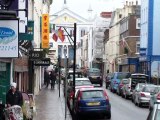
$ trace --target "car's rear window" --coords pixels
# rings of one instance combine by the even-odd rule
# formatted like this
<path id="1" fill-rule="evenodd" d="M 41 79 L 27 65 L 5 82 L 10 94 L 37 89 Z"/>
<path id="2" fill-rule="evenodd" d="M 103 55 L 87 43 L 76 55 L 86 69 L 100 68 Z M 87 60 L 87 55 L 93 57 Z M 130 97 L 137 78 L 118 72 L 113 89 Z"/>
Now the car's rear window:
<path id="1" fill-rule="evenodd" d="M 128 79 L 124 80 L 121 82 L 124 84 L 128 84 L 129 83 Z"/>
<path id="2" fill-rule="evenodd" d="M 129 78 L 131 74 L 129 73 L 117 73 L 117 79 Z"/>
<path id="3" fill-rule="evenodd" d="M 75 83 L 76 87 L 77 86 L 90 85 L 91 85 L 91 82 L 88 80 L 77 80 Z"/>
<path id="4" fill-rule="evenodd" d="M 155 119 L 153 120 L 160 120 L 160 112 L 159 108 L 156 112 Z"/>
<path id="5" fill-rule="evenodd" d="M 103 91 L 101 90 L 98 90 L 94 91 L 83 91 L 82 94 L 82 99 L 86 99 L 97 98 L 103 98 L 104 96 Z"/>
<path id="6" fill-rule="evenodd" d="M 153 92 L 155 88 L 154 86 L 147 86 L 143 88 L 142 91 L 143 92 Z"/>

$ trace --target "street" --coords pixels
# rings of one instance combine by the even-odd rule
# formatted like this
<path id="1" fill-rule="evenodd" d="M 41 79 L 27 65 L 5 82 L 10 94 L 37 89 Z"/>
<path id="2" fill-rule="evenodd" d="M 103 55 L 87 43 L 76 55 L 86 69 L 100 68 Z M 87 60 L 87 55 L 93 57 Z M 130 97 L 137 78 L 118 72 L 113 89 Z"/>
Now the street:
<path id="1" fill-rule="evenodd" d="M 147 116 L 148 116 L 149 110 L 147 107 L 144 107 L 140 108 L 134 105 L 131 100 L 127 100 L 116 94 L 111 92 L 108 89 L 107 91 L 111 104 L 111 112 L 112 110 L 111 114 L 112 114 L 111 120 L 146 120 Z M 87 118 L 87 120 L 103 120 L 105 119 L 100 119 L 97 117 L 96 119 L 95 115 L 93 118 Z"/>
<path id="2" fill-rule="evenodd" d="M 131 101 L 132 100 L 127 100 L 123 98 L 122 97 L 112 93 L 108 90 L 107 89 L 109 97 L 111 102 L 112 118 L 111 120 L 146 120 L 147 116 L 149 112 L 148 108 L 140 108 L 134 105 Z"/>

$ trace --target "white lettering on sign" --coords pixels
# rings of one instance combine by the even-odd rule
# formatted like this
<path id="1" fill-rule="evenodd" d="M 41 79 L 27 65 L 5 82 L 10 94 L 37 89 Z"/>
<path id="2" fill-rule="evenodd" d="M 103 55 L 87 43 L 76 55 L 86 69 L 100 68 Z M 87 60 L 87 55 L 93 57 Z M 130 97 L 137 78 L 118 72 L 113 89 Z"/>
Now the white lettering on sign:
<path id="1" fill-rule="evenodd" d="M 38 53 L 32 53 L 32 57 L 40 57 Z"/>

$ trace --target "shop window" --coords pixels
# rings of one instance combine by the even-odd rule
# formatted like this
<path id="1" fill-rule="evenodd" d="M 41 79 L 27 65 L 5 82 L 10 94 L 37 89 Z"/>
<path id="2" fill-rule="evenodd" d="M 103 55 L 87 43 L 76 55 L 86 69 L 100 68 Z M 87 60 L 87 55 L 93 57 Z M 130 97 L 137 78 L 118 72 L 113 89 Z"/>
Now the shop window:
<path id="1" fill-rule="evenodd" d="M 6 63 L 0 62 L 0 78 L 5 78 L 6 76 Z"/>

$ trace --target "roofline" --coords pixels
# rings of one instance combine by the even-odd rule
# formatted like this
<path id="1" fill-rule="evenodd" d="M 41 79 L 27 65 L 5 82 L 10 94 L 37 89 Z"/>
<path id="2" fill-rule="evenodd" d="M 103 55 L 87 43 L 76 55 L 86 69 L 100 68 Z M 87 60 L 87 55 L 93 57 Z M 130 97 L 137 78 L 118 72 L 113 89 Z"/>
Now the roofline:
<path id="1" fill-rule="evenodd" d="M 89 22 L 89 21 L 76 13 L 67 8 L 63 8 L 63 9 L 49 16 L 53 16 L 58 14 L 64 10 L 66 9 L 73 14 L 74 14 L 78 17 L 82 19 L 83 19 L 83 21 Z M 54 20 L 54 19 L 53 18 L 53 20 Z"/>

